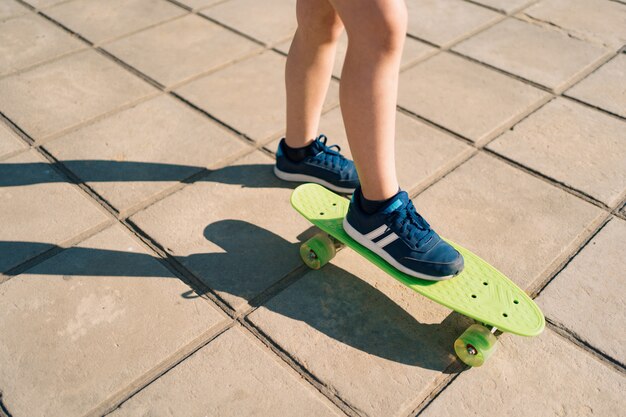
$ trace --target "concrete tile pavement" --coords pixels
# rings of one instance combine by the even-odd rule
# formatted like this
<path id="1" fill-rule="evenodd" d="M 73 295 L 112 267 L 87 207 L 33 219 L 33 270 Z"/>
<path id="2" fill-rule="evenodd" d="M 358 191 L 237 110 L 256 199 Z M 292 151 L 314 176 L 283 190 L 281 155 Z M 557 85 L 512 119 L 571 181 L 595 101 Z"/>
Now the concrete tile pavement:
<path id="1" fill-rule="evenodd" d="M 87 48 L 84 44 L 61 29 L 37 15 L 30 13 L 22 16 L 18 16 L 8 20 L 0 22 L 0 76 L 26 68 L 82 48 Z"/>
<path id="2" fill-rule="evenodd" d="M 191 186 L 160 201 L 131 217 L 131 221 L 147 233 L 218 294 L 234 309 L 243 310 L 248 308 L 247 304 L 264 290 L 300 266 L 297 243 L 300 234 L 308 228 L 307 222 L 299 216 L 291 216 L 292 210 L 289 201 L 291 187 L 281 183 L 271 172 L 271 158 L 257 151 L 233 164 L 215 171 L 199 180 Z M 180 221 L 181 216 L 189 220 L 185 222 Z M 244 242 L 240 236 L 248 236 Z"/>
<path id="3" fill-rule="evenodd" d="M 181 299 L 189 288 L 149 254 L 119 225 L 114 226 L 43 262 L 3 284 L 0 289 L 1 333 L 11 337 L 4 337 L 0 351 L 0 381 L 7 406 L 13 415 L 54 415 L 81 416 L 123 387 L 140 379 L 156 365 L 178 355 L 197 339 L 225 320 L 224 315 L 201 298 Z M 154 332 L 153 325 L 158 326 L 158 334 Z"/>
<path id="4" fill-rule="evenodd" d="M 27 148 L 27 146 L 13 131 L 9 129 L 9 127 L 4 125 L 0 125 L 0 158 L 5 157 L 10 154 L 17 151 Z"/>
<path id="5" fill-rule="evenodd" d="M 8 19 L 8 18 L 19 15 L 24 14 L 29 10 L 16 1 L 14 0 L 7 0 L 0 3 L 0 20 Z"/>
<path id="6" fill-rule="evenodd" d="M 184 10 L 171 3 L 158 0 L 110 0 L 106 2 L 95 0 L 81 0 L 65 2 L 46 10 L 46 14 L 93 43 L 99 43 L 119 37 L 153 25 L 185 14 Z"/>
<path id="7" fill-rule="evenodd" d="M 160 96 L 78 129 L 46 145 L 47 149 L 71 171 L 101 196 L 119 212 L 126 213 L 152 202 L 157 196 L 178 184 L 183 180 L 208 168 L 212 168 L 221 162 L 247 149 L 246 143 L 238 139 L 230 132 L 209 120 L 200 113 L 169 96 Z"/>
<path id="8" fill-rule="evenodd" d="M 548 97 L 547 93 L 517 80 L 455 55 L 447 53 L 441 53 L 403 72 L 400 77 L 399 105 L 453 132 L 478 144 L 483 144 L 542 104 Z"/>
<path id="9" fill-rule="evenodd" d="M 225 0 L 182 0 L 178 2 L 178 3 L 182 5 L 191 9 L 197 10 L 208 7 L 221 2 Z"/>
<path id="10" fill-rule="evenodd" d="M 454 354 L 448 348 L 468 324 L 468 320 L 423 297 L 417 297 L 407 292 L 405 287 L 364 262 L 360 256 L 350 251 L 341 251 L 329 267 L 306 273 L 303 278 L 262 306 L 250 315 L 251 322 L 278 344 L 360 414 L 381 416 L 406 415 L 435 388 L 441 378 L 451 372 L 448 368 L 455 362 Z"/>
<path id="11" fill-rule="evenodd" d="M 33 0 L 25 4 L 31 7 L 40 9 L 55 5 L 56 4 L 62 3 L 68 1 L 66 0 Z"/>
<path id="12" fill-rule="evenodd" d="M 397 134 L 398 174 L 420 210 L 441 233 L 478 252 L 540 300 L 549 321 L 545 334 L 531 340 L 504 334 L 495 357 L 482 368 L 463 370 L 450 347 L 469 321 L 413 293 L 345 250 L 325 269 L 311 273 L 300 264 L 297 245 L 315 231 L 288 206 L 290 186 L 272 177 L 272 150 L 284 127 L 283 57 L 295 27 L 294 0 L 144 0 L 101 2 L 89 0 L 4 0 L 0 2 L 0 35 L 10 39 L 0 77 L 0 266 L 0 329 L 0 390 L 0 412 L 13 416 L 60 415 L 231 415 L 243 414 L 379 416 L 521 414 L 618 415 L 624 407 L 623 332 L 618 332 L 624 308 L 619 286 L 624 256 L 620 253 L 626 202 L 622 53 L 625 4 L 614 1 L 409 0 L 410 25 L 402 71 Z M 338 81 L 332 83 L 321 127 L 331 143 L 346 145 L 338 104 Z"/>
<path id="13" fill-rule="evenodd" d="M 443 235 L 464 245 L 504 273 L 522 288 L 531 291 L 546 271 L 546 267 L 580 244 L 579 240 L 588 228 L 593 228 L 605 214 L 601 209 L 515 168 L 496 158 L 481 153 L 472 158 L 415 198 L 416 209 L 425 213 L 431 213 L 428 218 L 431 225 Z"/>
<path id="14" fill-rule="evenodd" d="M 54 134 L 82 123 L 116 109 L 125 104 L 130 104 L 155 93 L 155 89 L 139 78 L 125 71 L 118 65 L 93 50 L 87 50 L 35 68 L 31 70 L 0 79 L 0 94 L 4 98 L 0 104 L 0 111 L 14 122 L 31 137 L 35 140 L 42 140 Z"/>
<path id="15" fill-rule="evenodd" d="M 596 42 L 615 49 L 620 49 L 626 42 L 626 13 L 623 9 L 623 5 L 613 1 L 591 0 L 543 0 L 532 5 L 520 13 L 525 17 L 537 22 L 558 28 L 574 36 Z"/>
<path id="16" fill-rule="evenodd" d="M 416 38 L 444 47 L 448 46 L 476 32 L 489 26 L 502 18 L 500 14 L 468 2 L 457 0 L 410 0 L 406 2 L 409 12 L 408 33 Z"/>
<path id="17" fill-rule="evenodd" d="M 221 23 L 266 45 L 272 45 L 280 42 L 292 36 L 297 27 L 295 11 L 296 0 L 266 0 L 262 2 L 254 0 L 230 0 L 219 3 L 212 7 L 202 10 L 202 14 Z"/>
<path id="18" fill-rule="evenodd" d="M 29 150 L 2 161 L 0 168 L 0 216 L 2 223 L 0 230 L 0 238 L 3 248 L 0 260 L 0 271 L 6 272 L 39 254 L 51 250 L 56 246 L 64 244 L 74 238 L 104 225 L 108 221 L 104 211 L 77 189 L 66 182 L 64 178 L 40 155 L 35 150 Z"/>
<path id="19" fill-rule="evenodd" d="M 110 416 L 129 416 L 146 415 L 200 417 L 211 415 L 243 415 L 306 416 L 315 417 L 343 415 L 340 411 L 310 386 L 302 382 L 298 374 L 276 362 L 261 343 L 244 330 L 233 328 L 226 331 L 165 375 L 125 403 Z"/>
<path id="20" fill-rule="evenodd" d="M 600 68 L 584 80 L 567 91 L 566 95 L 598 107 L 617 115 L 626 118 L 626 53 L 621 53 Z"/>
<path id="21" fill-rule="evenodd" d="M 568 186 L 586 193 L 610 207 L 614 206 L 624 199 L 626 186 L 626 137 L 623 122 L 611 116 L 563 98 L 557 98 L 540 109 L 529 117 L 488 145 L 488 148 L 529 168 L 551 177 Z"/>
<path id="22" fill-rule="evenodd" d="M 474 3 L 477 3 L 489 7 L 507 14 L 511 14 L 527 6 L 536 0 L 478 0 Z"/>
<path id="23" fill-rule="evenodd" d="M 538 303 L 554 323 L 567 331 L 576 335 L 584 341 L 598 349 L 619 363 L 626 363 L 626 331 L 622 325 L 626 316 L 625 301 L 621 295 L 624 284 L 623 265 L 626 258 L 624 246 L 614 242 L 624 242 L 626 238 L 626 221 L 617 218 L 611 220 L 554 279 L 538 298 Z"/>
<path id="24" fill-rule="evenodd" d="M 484 369 L 472 369 L 463 373 L 438 396 L 419 416 L 435 417 L 503 415 L 518 417 L 531 415 L 541 417 L 564 416 L 621 415 L 623 411 L 623 392 L 626 387 L 624 375 L 591 356 L 570 341 L 561 337 L 548 328 L 542 335 L 532 339 L 523 339 L 505 336 L 491 366 Z"/>
<path id="25" fill-rule="evenodd" d="M 285 64 L 285 57 L 271 50 L 260 54 L 196 80 L 175 90 L 177 94 L 251 139 L 261 143 L 280 134 L 285 129 L 285 98 L 283 69 Z M 338 84 L 332 80 L 325 105 L 325 111 L 338 103 Z M 260 84 L 258 76 L 264 80 Z"/>
<path id="26" fill-rule="evenodd" d="M 104 49 L 158 82 L 164 86 L 169 87 L 188 80 L 203 73 L 225 65 L 261 49 L 260 46 L 218 25 L 196 15 L 188 15 L 183 17 L 118 40 L 112 43 L 104 45 Z"/>
<path id="27" fill-rule="evenodd" d="M 507 19 L 476 35 L 454 47 L 453 50 L 490 65 L 547 87 L 554 91 L 559 92 L 565 88 L 566 84 L 577 81 L 588 69 L 597 67 L 597 63 L 610 54 L 609 50 L 600 46 L 569 37 L 563 33 L 514 19 Z"/>

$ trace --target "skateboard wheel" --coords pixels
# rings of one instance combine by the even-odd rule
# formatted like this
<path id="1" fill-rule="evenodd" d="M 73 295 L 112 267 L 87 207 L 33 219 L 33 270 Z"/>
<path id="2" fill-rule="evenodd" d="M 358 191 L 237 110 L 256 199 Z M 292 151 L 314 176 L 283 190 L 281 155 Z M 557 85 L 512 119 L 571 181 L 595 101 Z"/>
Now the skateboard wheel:
<path id="1" fill-rule="evenodd" d="M 331 260 L 335 256 L 336 250 L 334 243 L 326 233 L 318 233 L 300 246 L 300 255 L 304 263 L 311 269 L 319 269 Z"/>
<path id="2" fill-rule="evenodd" d="M 455 351 L 458 357 L 466 364 L 473 367 L 481 366 L 492 355 L 496 348 L 497 337 L 486 327 L 479 324 L 473 324 L 455 341 L 454 346 Z"/>

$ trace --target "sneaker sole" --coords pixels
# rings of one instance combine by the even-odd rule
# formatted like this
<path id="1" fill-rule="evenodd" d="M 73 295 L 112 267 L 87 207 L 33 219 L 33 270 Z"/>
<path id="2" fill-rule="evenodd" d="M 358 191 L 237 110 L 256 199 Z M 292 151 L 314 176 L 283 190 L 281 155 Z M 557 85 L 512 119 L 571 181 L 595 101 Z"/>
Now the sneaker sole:
<path id="1" fill-rule="evenodd" d="M 352 194 L 355 190 L 355 188 L 345 188 L 336 186 L 322 179 L 304 174 L 300 174 L 288 173 L 280 170 L 274 165 L 274 173 L 278 178 L 286 181 L 302 183 L 316 183 L 325 187 L 335 192 L 339 193 L 348 194 Z"/>
<path id="2" fill-rule="evenodd" d="M 438 276 L 432 276 L 414 271 L 402 265 L 397 261 L 383 249 L 379 247 L 368 239 L 349 224 L 346 217 L 343 218 L 343 227 L 347 234 L 360 244 L 376 254 L 382 258 L 396 269 L 410 276 L 431 281 L 441 281 L 449 279 L 456 275 Z"/>

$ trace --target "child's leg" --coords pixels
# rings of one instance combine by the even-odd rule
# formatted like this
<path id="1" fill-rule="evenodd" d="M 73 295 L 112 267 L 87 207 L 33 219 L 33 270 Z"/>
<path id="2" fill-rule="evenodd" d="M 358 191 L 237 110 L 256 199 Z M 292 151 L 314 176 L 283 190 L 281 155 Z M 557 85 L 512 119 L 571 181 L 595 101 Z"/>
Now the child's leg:
<path id="1" fill-rule="evenodd" d="M 359 184 L 356 170 L 353 162 L 341 155 L 335 147 L 326 145 L 326 138 L 318 135 L 318 127 L 323 105 L 330 82 L 338 38 L 343 30 L 343 25 L 337 13 L 328 0 L 297 0 L 297 10 L 298 28 L 290 48 L 285 73 L 287 104 L 287 126 L 286 137 L 279 142 L 276 153 L 275 175 L 281 179 L 294 182 L 314 182 L 341 193 L 352 193 Z"/>
<path id="2" fill-rule="evenodd" d="M 304 147 L 316 137 L 322 108 L 329 85 L 334 62 L 337 41 L 343 30 L 343 25 L 337 13 L 328 0 L 297 0 L 297 12 L 298 28 L 290 48 L 286 66 L 285 76 L 287 97 L 287 116 L 286 143 L 291 147 Z"/>
<path id="3" fill-rule="evenodd" d="M 344 24 L 349 38 L 349 44 L 341 78 L 340 91 L 341 108 L 348 139 L 357 169 L 364 196 L 370 200 L 383 200 L 391 197 L 399 191 L 395 167 L 394 148 L 395 122 L 399 67 L 407 26 L 407 13 L 404 0 L 330 0 Z"/>

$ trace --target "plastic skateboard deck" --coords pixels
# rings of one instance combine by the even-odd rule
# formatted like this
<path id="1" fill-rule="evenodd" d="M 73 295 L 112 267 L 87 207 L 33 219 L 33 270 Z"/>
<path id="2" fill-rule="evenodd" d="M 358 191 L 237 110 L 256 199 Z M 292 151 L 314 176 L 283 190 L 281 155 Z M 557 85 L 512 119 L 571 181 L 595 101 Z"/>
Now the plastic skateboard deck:
<path id="1" fill-rule="evenodd" d="M 445 281 L 431 281 L 415 278 L 399 271 L 373 252 L 356 242 L 344 231 L 342 223 L 349 207 L 349 200 L 317 184 L 303 184 L 295 189 L 291 197 L 291 204 L 300 214 L 324 232 L 361 255 L 369 261 L 411 289 L 434 301 L 490 327 L 494 327 L 503 332 L 507 332 L 523 336 L 536 336 L 544 330 L 545 320 L 540 309 L 528 295 L 502 273 L 473 253 L 457 244 L 448 240 L 464 257 L 464 270 L 458 275 Z"/>

